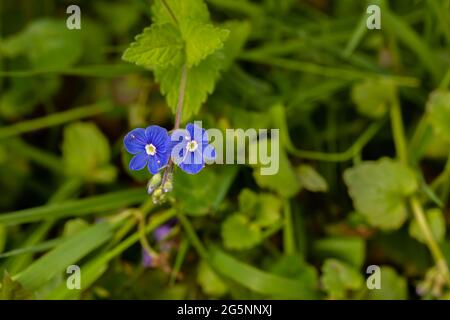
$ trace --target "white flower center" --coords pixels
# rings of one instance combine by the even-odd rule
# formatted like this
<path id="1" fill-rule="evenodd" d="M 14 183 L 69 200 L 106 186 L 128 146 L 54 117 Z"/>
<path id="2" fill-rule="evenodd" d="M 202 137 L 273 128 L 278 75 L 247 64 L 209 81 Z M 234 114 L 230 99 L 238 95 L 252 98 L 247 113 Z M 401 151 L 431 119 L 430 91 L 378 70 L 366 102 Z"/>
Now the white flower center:
<path id="1" fill-rule="evenodd" d="M 193 141 L 188 142 L 186 148 L 189 152 L 193 152 L 198 149 L 198 144 L 195 140 L 191 140 Z"/>
<path id="2" fill-rule="evenodd" d="M 153 155 L 151 156 L 155 155 L 156 151 L 156 147 L 152 144 L 147 144 L 145 147 L 146 153 L 149 155 Z"/>

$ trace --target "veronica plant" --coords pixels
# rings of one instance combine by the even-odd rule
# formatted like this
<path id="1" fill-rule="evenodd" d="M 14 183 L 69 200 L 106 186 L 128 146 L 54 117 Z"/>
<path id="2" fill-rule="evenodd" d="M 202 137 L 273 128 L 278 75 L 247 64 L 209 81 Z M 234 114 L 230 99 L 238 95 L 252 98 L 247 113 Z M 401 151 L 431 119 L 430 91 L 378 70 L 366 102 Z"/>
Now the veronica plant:
<path id="1" fill-rule="evenodd" d="M 141 170 L 146 166 L 153 175 L 148 184 L 148 193 L 153 194 L 154 202 L 159 202 L 164 199 L 164 194 L 172 190 L 174 163 L 189 174 L 196 174 L 204 168 L 206 161 L 215 159 L 215 149 L 209 145 L 208 137 L 204 129 L 189 123 L 185 129 L 180 129 L 180 123 L 196 114 L 207 97 L 213 90 L 219 74 L 231 62 L 223 45 L 231 31 L 213 25 L 210 20 L 208 9 L 202 0 L 175 1 L 157 0 L 152 8 L 153 16 L 153 24 L 139 35 L 123 55 L 123 59 L 154 71 L 156 80 L 160 83 L 161 91 L 167 98 L 167 102 L 175 114 L 175 122 L 171 139 L 165 129 L 157 126 L 150 126 L 144 130 L 143 128 L 134 129 L 125 136 L 124 142 L 126 150 L 134 155 L 129 165 L 130 170 Z"/>

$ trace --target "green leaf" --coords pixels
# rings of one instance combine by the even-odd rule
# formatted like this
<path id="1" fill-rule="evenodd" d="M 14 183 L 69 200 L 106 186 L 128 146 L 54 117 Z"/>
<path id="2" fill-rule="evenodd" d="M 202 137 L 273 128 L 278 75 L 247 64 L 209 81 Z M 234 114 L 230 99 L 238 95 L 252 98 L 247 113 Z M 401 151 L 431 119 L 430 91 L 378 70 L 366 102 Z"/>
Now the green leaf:
<path id="1" fill-rule="evenodd" d="M 262 227 L 270 227 L 275 223 L 280 220 L 281 214 L 282 205 L 282 201 L 274 195 L 266 193 L 259 193 L 259 206 L 256 212 L 255 216 L 254 223 Z"/>
<path id="2" fill-rule="evenodd" d="M 249 249 L 260 243 L 263 239 L 260 227 L 254 223 L 247 217 L 239 213 L 235 213 L 230 216 L 223 222 L 222 227 L 222 237 L 224 242 L 224 246 L 229 249 L 242 250 Z"/>
<path id="3" fill-rule="evenodd" d="M 189 68 L 197 65 L 207 57 L 219 49 L 223 47 L 223 43 L 227 38 L 229 34 L 229 31 L 224 29 L 218 28 L 210 24 L 199 23 L 191 22 L 183 33 L 186 44 L 186 50 L 187 64 Z"/>
<path id="4" fill-rule="evenodd" d="M 389 105 L 395 93 L 395 88 L 392 82 L 388 80 L 367 80 L 364 82 L 355 84 L 352 89 L 352 99 L 359 113 L 368 117 L 377 119 L 383 117 L 389 109 Z"/>
<path id="5" fill-rule="evenodd" d="M 408 290 L 407 283 L 406 279 L 398 275 L 396 271 L 392 268 L 388 266 L 381 266 L 380 270 L 381 274 L 381 289 L 369 290 L 368 297 L 371 300 L 406 300 L 408 297 Z"/>
<path id="6" fill-rule="evenodd" d="M 209 296 L 216 297 L 222 297 L 229 291 L 227 286 L 214 271 L 210 268 L 206 262 L 203 261 L 199 263 L 198 270 L 197 281 L 201 287 L 204 293 Z"/>
<path id="7" fill-rule="evenodd" d="M 19 282 L 13 280 L 5 270 L 2 282 L 0 284 L 0 300 L 30 300 L 34 298 L 33 294 L 27 290 L 23 288 Z"/>
<path id="8" fill-rule="evenodd" d="M 125 60 L 147 68 L 161 67 L 165 67 L 169 65 L 180 65 L 182 57 L 184 43 L 179 32 L 172 24 L 168 23 L 160 25 L 153 25 L 145 30 L 135 38 L 135 42 L 132 43 L 124 53 L 122 58 Z"/>
<path id="9" fill-rule="evenodd" d="M 99 223 L 69 238 L 51 251 L 34 262 L 24 271 L 17 276 L 17 280 L 27 289 L 35 291 L 40 288 L 50 281 L 55 276 L 64 272 L 68 266 L 72 265 L 107 241 L 112 235 L 111 228 L 108 223 Z"/>
<path id="10" fill-rule="evenodd" d="M 407 166 L 395 160 L 384 158 L 377 161 L 370 161 L 364 162 L 352 168 L 348 169 L 344 172 L 344 179 L 356 209 L 367 218 L 368 222 L 377 227 L 387 230 L 400 228 L 407 216 L 407 208 L 404 200 L 418 189 L 418 184 L 414 172 Z"/>
<path id="11" fill-rule="evenodd" d="M 183 109 L 182 122 L 186 121 L 199 112 L 202 105 L 210 94 L 214 91 L 215 85 L 223 68 L 224 58 L 220 51 L 211 55 L 200 63 L 188 70 L 186 84 Z M 165 68 L 156 68 L 154 72 L 157 80 L 160 84 L 160 89 L 163 95 L 166 96 L 167 103 L 175 114 L 179 93 L 179 89 L 183 67 L 182 64 Z"/>
<path id="12" fill-rule="evenodd" d="M 310 290 L 313 291 L 318 289 L 318 275 L 316 270 L 314 266 L 307 264 L 300 256 L 296 255 L 283 255 L 277 260 L 275 264 L 271 266 L 270 270 L 273 274 L 294 280 L 298 281 L 301 286 Z"/>
<path id="13" fill-rule="evenodd" d="M 166 0 L 167 5 L 171 10 L 180 26 L 180 28 L 182 31 L 185 27 L 193 22 L 202 23 L 210 23 L 210 18 L 207 6 L 206 5 L 203 0 Z M 160 24 L 165 23 L 169 23 L 176 24 L 173 18 L 165 6 L 164 7 L 163 1 L 155 1 L 155 3 L 152 7 L 153 22 Z"/>
<path id="14" fill-rule="evenodd" d="M 312 192 L 328 192 L 328 186 L 327 182 L 312 166 L 308 165 L 301 165 L 296 168 L 297 175 L 299 179 L 301 186 L 305 189 Z"/>
<path id="15" fill-rule="evenodd" d="M 287 278 L 262 271 L 252 266 L 240 261 L 216 248 L 212 248 L 209 255 L 210 259 L 209 258 L 210 263 L 215 270 L 222 275 L 257 293 L 270 297 L 284 297 L 288 299 L 313 299 L 317 297 L 317 293 L 315 290 L 311 290 L 300 285 L 298 281 Z"/>
<path id="16" fill-rule="evenodd" d="M 20 55 L 26 55 L 35 69 L 40 69 L 63 68 L 74 64 L 81 56 L 83 48 L 81 33 L 67 29 L 65 20 L 45 19 L 35 21 L 30 24 L 21 32 L 5 40 L 1 47 L 2 52 L 7 56 L 12 57 Z"/>
<path id="17" fill-rule="evenodd" d="M 63 157 L 66 172 L 69 176 L 80 177 L 91 182 L 106 183 L 113 182 L 117 174 L 115 167 L 110 164 L 110 147 L 107 139 L 99 129 L 92 123 L 79 122 L 68 125 L 64 130 L 64 135 L 62 147 Z"/>
<path id="18" fill-rule="evenodd" d="M 365 258 L 365 244 L 363 239 L 355 237 L 328 237 L 330 238 L 320 239 L 314 243 L 314 249 L 315 253 L 318 257 L 323 259 L 331 257 L 338 259 L 351 265 L 357 268 L 361 268 L 364 262 Z"/>
<path id="19" fill-rule="evenodd" d="M 207 168 L 195 175 L 190 175 L 178 169 L 174 175 L 174 186 L 173 193 L 178 202 L 182 211 L 190 215 L 199 216 L 208 214 L 217 210 L 225 197 L 232 182 L 237 172 L 237 167 L 233 166 L 224 166 L 215 170 L 212 168 Z"/>
<path id="20" fill-rule="evenodd" d="M 435 133 L 444 139 L 448 142 L 450 142 L 450 91 L 434 91 L 430 96 L 429 100 L 427 104 L 427 111 L 429 118 L 431 124 Z"/>
<path id="21" fill-rule="evenodd" d="M 331 298 L 338 299 L 343 299 L 347 297 L 346 294 L 348 290 L 357 290 L 361 288 L 363 284 L 363 278 L 361 274 L 353 267 L 347 264 L 335 259 L 327 259 L 324 263 L 322 269 L 323 275 L 322 273 L 321 281 L 324 288 Z"/>
<path id="22" fill-rule="evenodd" d="M 426 218 L 427 220 L 434 238 L 437 242 L 441 242 L 445 239 L 446 227 L 446 222 L 442 210 L 438 208 L 434 208 L 426 211 Z M 426 244 L 426 239 L 423 233 L 418 224 L 416 219 L 411 221 L 409 228 L 409 232 L 411 236 L 421 242 Z"/>
<path id="23" fill-rule="evenodd" d="M 281 211 L 282 205 L 282 201 L 274 195 L 267 193 L 256 193 L 248 189 L 243 189 L 239 195 L 238 199 L 239 203 L 239 212 L 243 215 L 251 218 L 253 222 L 257 225 L 261 227 L 267 227 L 272 225 L 277 222 L 280 218 Z"/>
<path id="24" fill-rule="evenodd" d="M 298 193 L 301 187 L 294 170 L 284 150 L 279 150 L 279 158 L 272 159 L 275 161 L 279 161 L 278 166 L 279 164 L 278 173 L 271 175 L 261 175 L 261 166 L 255 166 L 253 171 L 253 175 L 258 185 L 263 188 L 274 191 L 280 195 L 284 197 L 289 198 L 293 196 Z M 253 149 L 259 143 L 255 143 L 249 147 Z M 255 149 L 251 152 L 256 152 Z M 274 165 L 273 163 L 270 165 Z"/>

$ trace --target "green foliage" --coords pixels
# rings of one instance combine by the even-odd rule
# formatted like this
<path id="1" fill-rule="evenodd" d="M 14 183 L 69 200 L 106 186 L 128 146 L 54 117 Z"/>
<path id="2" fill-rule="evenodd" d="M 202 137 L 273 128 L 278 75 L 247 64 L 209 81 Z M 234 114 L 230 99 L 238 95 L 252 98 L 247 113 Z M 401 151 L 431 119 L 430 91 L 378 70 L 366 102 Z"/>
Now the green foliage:
<path id="1" fill-rule="evenodd" d="M 367 80 L 367 81 L 360 83 L 354 85 L 352 89 L 352 99 L 359 113 L 370 118 L 382 118 L 387 112 L 394 96 L 395 92 L 395 88 L 392 82 L 388 80 Z"/>
<path id="2" fill-rule="evenodd" d="M 316 255 L 323 258 L 332 257 L 351 265 L 357 268 L 361 268 L 364 262 L 365 258 L 365 244 L 363 240 L 359 238 L 355 237 L 331 237 L 327 238 L 321 239 L 314 243 L 314 250 Z"/>
<path id="3" fill-rule="evenodd" d="M 160 25 L 152 25 L 151 27 L 144 29 L 143 33 L 137 36 L 134 43 L 126 50 L 122 58 L 127 61 L 137 63 L 135 64 L 149 68 L 161 67 L 164 68 L 172 64 L 179 64 L 179 61 L 182 57 L 183 41 L 179 32 L 172 24 L 168 23 Z"/>
<path id="4" fill-rule="evenodd" d="M 427 104 L 427 112 L 433 129 L 436 133 L 447 141 L 450 141 L 450 129 L 448 124 L 450 123 L 450 91 L 436 91 L 431 94 L 429 100 Z"/>
<path id="5" fill-rule="evenodd" d="M 236 38 L 226 50 L 224 43 L 228 38 L 230 31 L 222 28 L 213 26 L 210 21 L 208 9 L 202 0 L 191 0 L 182 2 L 177 0 L 167 1 L 168 8 L 161 1 L 157 1 L 153 7 L 153 23 L 151 27 L 145 29 L 143 33 L 137 36 L 135 42 L 124 52 L 123 59 L 154 70 L 155 77 L 161 86 L 161 92 L 166 96 L 168 105 L 175 111 L 179 97 L 179 90 L 182 74 L 187 67 L 187 78 L 184 101 L 183 118 L 186 120 L 198 113 L 207 96 L 212 93 L 221 71 L 225 69 L 240 48 L 239 42 L 243 43 L 242 39 Z M 240 28 L 239 24 L 233 27 Z"/>
<path id="6" fill-rule="evenodd" d="M 408 292 L 407 283 L 405 279 L 396 272 L 393 268 L 387 266 L 383 266 L 380 268 L 381 280 L 381 289 L 374 290 L 370 290 L 368 294 L 368 298 L 372 300 L 404 300 L 408 298 Z"/>
<path id="7" fill-rule="evenodd" d="M 301 187 L 311 192 L 328 192 L 328 186 L 327 182 L 312 166 L 306 165 L 301 165 L 296 168 L 296 172 L 300 182 Z"/>
<path id="8" fill-rule="evenodd" d="M 418 186 L 414 172 L 406 166 L 394 160 L 385 158 L 375 162 L 371 161 L 365 162 L 345 171 L 344 175 L 344 179 L 348 187 L 350 196 L 352 197 L 355 208 L 367 218 L 368 222 L 374 226 L 384 229 L 398 229 L 405 222 L 407 215 L 407 211 L 405 199 L 416 191 Z"/>
<path id="9" fill-rule="evenodd" d="M 203 291 L 210 296 L 215 297 L 221 297 L 225 295 L 228 291 L 228 287 L 215 273 L 208 265 L 206 262 L 200 262 L 198 268 L 197 280 Z"/>
<path id="10" fill-rule="evenodd" d="M 290 299 L 447 299 L 449 286 L 450 242 L 446 232 L 450 195 L 449 66 L 450 16 L 445 1 L 379 2 L 382 10 L 382 30 L 368 31 L 363 20 L 351 19 L 365 15 L 364 6 L 354 1 L 327 1 L 177 0 L 83 1 L 81 30 L 68 30 L 64 9 L 56 0 L 36 1 L 2 1 L 0 13 L 0 270 L 0 299 Z M 129 171 L 131 156 L 123 147 L 123 137 L 131 128 L 158 125 L 171 131 L 181 97 L 183 101 L 180 127 L 194 120 L 202 120 L 204 129 L 279 129 L 279 136 L 269 130 L 269 147 L 276 173 L 268 176 L 260 171 L 270 166 L 261 159 L 247 165 L 208 164 L 199 174 L 191 175 L 174 170 L 171 190 L 163 203 L 154 203 L 145 190 L 151 175 L 147 170 Z M 82 290 L 68 289 L 66 268 L 73 263 L 82 267 Z M 368 289 L 365 283 L 367 265 L 381 264 L 381 289 Z M 150 268 L 143 266 L 142 248 L 150 246 L 158 256 L 156 265 Z M 245 149 L 261 147 L 262 134 Z M 158 237 L 169 229 L 163 241 Z"/>
<path id="11" fill-rule="evenodd" d="M 20 33 L 6 39 L 1 45 L 1 49 L 4 54 L 9 57 L 14 57 L 19 55 L 23 55 L 27 57 L 33 67 L 37 69 L 57 68 L 61 68 L 69 66 L 73 64 L 81 57 L 82 51 L 82 39 L 80 33 L 68 31 L 64 20 L 45 19 L 35 21 L 29 25 Z"/>
<path id="12" fill-rule="evenodd" d="M 62 147 L 63 159 L 65 167 L 65 171 L 68 176 L 79 177 L 91 182 L 106 183 L 112 182 L 116 177 L 116 171 L 115 167 L 111 166 L 109 162 L 111 157 L 109 144 L 106 138 L 98 128 L 93 123 L 83 123 L 79 122 L 66 127 L 64 131 L 64 137 Z"/>
<path id="13" fill-rule="evenodd" d="M 335 259 L 327 259 L 324 263 L 322 267 L 322 272 L 321 281 L 323 286 L 325 290 L 328 294 L 330 298 L 337 299 L 343 299 L 347 297 L 347 291 L 355 291 L 361 288 L 364 282 L 362 277 L 359 273 L 357 269 L 347 264 Z"/>
<path id="14" fill-rule="evenodd" d="M 19 282 L 13 280 L 10 275 L 6 272 L 4 272 L 3 278 L 0 284 L 0 300 L 30 300 L 34 298 L 31 292 L 26 290 L 22 286 Z"/>
<path id="15" fill-rule="evenodd" d="M 261 193 L 257 194 L 248 189 L 244 189 L 239 196 L 239 211 L 234 213 L 225 219 L 222 225 L 222 237 L 226 248 L 240 250 L 249 249 L 260 243 L 263 239 L 263 228 L 270 227 L 280 220 L 282 202 L 278 198 L 270 194 Z"/>
<path id="16" fill-rule="evenodd" d="M 445 239 L 446 227 L 446 222 L 442 210 L 438 208 L 434 208 L 426 211 L 426 218 L 430 227 L 433 236 L 437 242 L 441 242 Z M 416 220 L 412 220 L 409 226 L 409 232 L 412 237 L 423 243 L 426 243 L 426 239 Z"/>

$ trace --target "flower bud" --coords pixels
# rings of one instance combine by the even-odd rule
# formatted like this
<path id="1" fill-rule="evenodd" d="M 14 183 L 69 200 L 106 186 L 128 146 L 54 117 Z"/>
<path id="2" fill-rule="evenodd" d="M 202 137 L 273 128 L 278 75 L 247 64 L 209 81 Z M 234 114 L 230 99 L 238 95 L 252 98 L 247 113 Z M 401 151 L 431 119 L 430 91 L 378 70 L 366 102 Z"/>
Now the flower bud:
<path id="1" fill-rule="evenodd" d="M 155 189 L 152 195 L 152 199 L 154 204 L 160 204 L 164 202 L 166 198 L 162 188 L 161 187 L 157 187 L 159 188 Z"/>
<path id="2" fill-rule="evenodd" d="M 153 193 L 158 186 L 160 185 L 162 178 L 160 173 L 158 173 L 154 175 L 153 176 L 149 181 L 147 185 L 147 191 L 149 195 Z"/>

